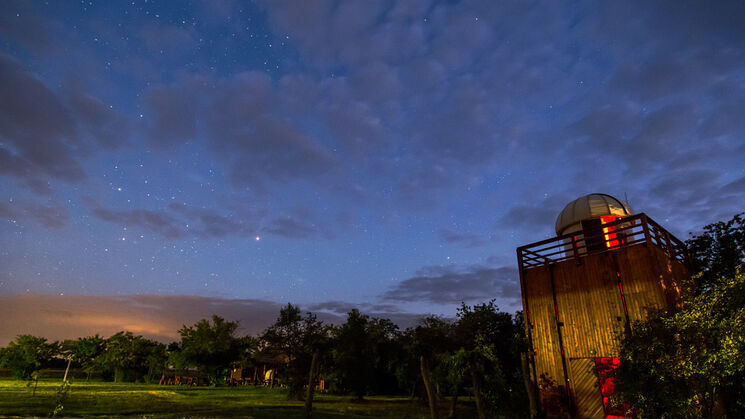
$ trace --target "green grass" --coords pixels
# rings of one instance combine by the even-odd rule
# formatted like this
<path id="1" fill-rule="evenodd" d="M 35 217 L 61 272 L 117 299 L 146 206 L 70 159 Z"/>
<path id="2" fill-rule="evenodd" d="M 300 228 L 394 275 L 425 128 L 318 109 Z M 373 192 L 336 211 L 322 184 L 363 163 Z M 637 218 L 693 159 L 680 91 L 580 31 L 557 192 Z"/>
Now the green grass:
<path id="1" fill-rule="evenodd" d="M 285 390 L 260 387 L 183 387 L 125 383 L 87 382 L 78 380 L 72 383 L 60 416 L 67 417 L 96 416 L 110 417 L 115 416 L 171 418 L 194 417 L 242 417 L 291 419 L 304 417 L 304 402 L 287 400 Z M 352 402 L 350 396 L 337 396 L 317 393 L 314 399 L 314 417 L 322 418 L 333 417 L 358 418 L 369 417 L 422 418 L 429 416 L 425 403 L 402 397 L 368 397 L 362 402 Z M 0 417 L 10 417 L 49 416 L 54 409 L 58 399 L 57 392 L 61 384 L 60 380 L 39 380 L 35 396 L 32 387 L 28 387 L 25 381 L 9 379 L 0 379 Z M 474 412 L 470 404 L 465 406 L 459 406 L 459 417 L 472 417 Z M 447 401 L 441 401 L 442 417 L 446 415 Z"/>

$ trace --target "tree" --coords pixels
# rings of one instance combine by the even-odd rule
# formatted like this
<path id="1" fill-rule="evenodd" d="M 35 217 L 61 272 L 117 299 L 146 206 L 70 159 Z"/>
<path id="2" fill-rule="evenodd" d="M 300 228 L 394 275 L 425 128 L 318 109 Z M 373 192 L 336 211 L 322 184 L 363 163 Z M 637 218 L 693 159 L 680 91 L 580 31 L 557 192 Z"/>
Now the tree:
<path id="1" fill-rule="evenodd" d="M 248 342 L 234 336 L 238 326 L 237 322 L 228 321 L 218 316 L 212 315 L 212 324 L 204 318 L 191 327 L 184 326 L 178 331 L 181 336 L 180 351 L 181 360 L 185 365 L 198 367 L 202 373 L 206 375 L 212 384 L 217 383 L 220 378 L 224 378 L 223 373 L 230 363 L 239 360 L 244 353 L 243 344 Z"/>
<path id="2" fill-rule="evenodd" d="M 699 291 L 704 291 L 709 288 L 721 278 L 733 278 L 738 269 L 745 270 L 745 213 L 735 214 L 732 219 L 726 222 L 718 222 L 705 226 L 702 234 L 692 236 L 686 243 L 692 267 L 692 272 L 701 274 L 697 278 Z"/>
<path id="3" fill-rule="evenodd" d="M 147 339 L 141 336 L 136 336 L 129 332 L 121 331 L 106 339 L 103 350 L 95 359 L 95 366 L 103 373 L 104 377 L 112 378 L 116 382 L 141 380 L 150 382 L 157 367 L 163 367 L 166 359 L 165 345 Z"/>
<path id="4" fill-rule="evenodd" d="M 407 391 L 412 399 L 417 395 L 418 385 L 421 380 L 421 373 L 419 356 L 416 351 L 416 344 L 413 328 L 409 328 L 398 335 L 393 343 L 393 349 L 390 354 L 391 357 L 390 361 L 392 373 L 394 375 L 398 387 Z"/>
<path id="5" fill-rule="evenodd" d="M 96 335 L 77 339 L 74 344 L 72 351 L 72 360 L 81 366 L 81 367 L 88 377 L 85 379 L 89 381 L 91 374 L 97 369 L 96 358 L 102 354 L 105 348 L 105 340 L 97 334 Z"/>
<path id="6" fill-rule="evenodd" d="M 261 339 L 264 345 L 263 352 L 272 355 L 283 355 L 287 357 L 288 363 L 280 372 L 280 377 L 286 384 L 289 390 L 288 397 L 299 400 L 303 399 L 302 391 L 304 386 L 315 381 L 316 372 L 314 358 L 317 362 L 329 340 L 329 328 L 316 318 L 316 316 L 309 312 L 303 317 L 298 307 L 290 304 L 280 310 L 279 318 L 262 335 Z M 312 384 L 309 388 L 305 398 L 312 398 Z M 313 406 L 308 406 L 309 410 Z"/>
<path id="7" fill-rule="evenodd" d="M 138 358 L 142 360 L 140 365 L 147 368 L 147 372 L 143 377 L 145 382 L 151 383 L 159 370 L 160 370 L 166 366 L 168 360 L 168 356 L 165 345 L 161 343 L 143 339 L 140 344 L 137 350 Z"/>
<path id="8" fill-rule="evenodd" d="M 739 272 L 731 279 L 721 279 L 708 291 L 686 301 L 682 310 L 660 312 L 643 322 L 637 322 L 622 342 L 621 357 L 622 361 L 615 372 L 617 403 L 626 402 L 643 416 L 700 417 L 714 417 L 718 401 L 729 417 L 745 417 L 745 400 L 741 399 L 745 391 L 745 273 Z"/>
<path id="9" fill-rule="evenodd" d="M 368 381 L 368 390 L 374 394 L 394 394 L 400 392 L 396 372 L 397 362 L 403 355 L 404 349 L 401 340 L 401 333 L 397 325 L 388 319 L 374 318 L 370 318 L 367 325 L 367 330 L 369 342 L 369 356 L 371 360 L 372 368 L 372 372 Z"/>
<path id="10" fill-rule="evenodd" d="M 373 361 L 370 346 L 371 341 L 368 330 L 369 317 L 361 314 L 356 308 L 348 313 L 346 322 L 336 329 L 334 335 L 334 341 L 333 358 L 336 376 L 342 388 L 349 390 L 360 400 L 364 397 L 368 388 L 368 380 L 373 371 Z"/>
<path id="11" fill-rule="evenodd" d="M 439 318 L 430 316 L 422 320 L 421 324 L 415 327 L 411 333 L 411 349 L 415 355 L 419 357 L 419 367 L 427 398 L 430 410 L 430 417 L 433 419 L 439 418 L 439 414 L 437 406 L 437 393 L 433 379 L 432 371 L 436 367 L 452 352 L 454 347 L 453 330 L 453 325 L 449 322 Z"/>
<path id="12" fill-rule="evenodd" d="M 26 335 L 18 335 L 14 341 L 10 342 L 6 348 L 0 348 L 0 366 L 10 369 L 16 378 L 26 379 L 30 378 L 32 374 L 50 362 L 59 352 L 59 345 L 55 342 L 49 344 L 45 338 L 24 334 Z"/>
<path id="13" fill-rule="evenodd" d="M 460 347 L 451 363 L 463 371 L 468 371 L 480 417 L 485 417 L 489 411 L 492 415 L 512 417 L 525 417 L 530 413 L 525 410 L 528 398 L 525 390 L 520 355 L 525 349 L 521 316 L 513 316 L 508 313 L 500 312 L 493 299 L 492 301 L 470 307 L 463 302 L 457 313 L 458 319 L 455 330 L 456 340 Z"/>
<path id="14" fill-rule="evenodd" d="M 402 349 L 398 340 L 399 334 L 397 326 L 387 319 L 371 318 L 360 313 L 356 308 L 348 313 L 346 322 L 334 330 L 333 356 L 334 374 L 340 390 L 353 392 L 359 401 L 368 393 L 374 393 L 378 394 L 395 392 L 398 387 L 394 361 Z"/>
<path id="15" fill-rule="evenodd" d="M 460 348 L 447 360 L 447 366 L 452 369 L 451 377 L 455 377 L 455 389 L 454 400 L 457 400 L 458 384 L 462 383 L 464 379 L 471 382 L 478 415 L 482 419 L 492 415 L 486 412 L 497 413 L 497 403 L 506 386 L 505 378 L 500 368 L 499 361 L 495 353 L 495 345 L 485 343 L 483 338 L 478 336 L 470 349 Z M 450 409 L 454 415 L 455 406 Z"/>

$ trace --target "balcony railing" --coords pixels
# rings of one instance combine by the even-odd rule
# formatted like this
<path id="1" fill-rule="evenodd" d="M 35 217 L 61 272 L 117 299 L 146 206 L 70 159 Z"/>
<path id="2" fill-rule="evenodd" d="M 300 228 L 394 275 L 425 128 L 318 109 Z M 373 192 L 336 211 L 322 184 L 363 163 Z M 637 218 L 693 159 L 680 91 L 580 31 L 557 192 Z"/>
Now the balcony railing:
<path id="1" fill-rule="evenodd" d="M 654 245 L 674 259 L 686 264 L 686 249 L 684 243 L 675 237 L 643 213 L 604 224 L 597 228 L 590 228 L 523 246 L 517 249 L 519 264 L 523 269 L 561 262 L 567 260 L 574 259 L 580 262 L 582 258 L 588 255 L 596 254 L 636 245 Z"/>

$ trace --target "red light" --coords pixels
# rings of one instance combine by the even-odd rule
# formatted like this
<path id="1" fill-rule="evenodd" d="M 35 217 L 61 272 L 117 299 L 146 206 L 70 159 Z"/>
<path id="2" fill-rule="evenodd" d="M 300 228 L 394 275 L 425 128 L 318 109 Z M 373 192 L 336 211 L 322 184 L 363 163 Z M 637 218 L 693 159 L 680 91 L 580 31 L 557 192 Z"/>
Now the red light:
<path id="1" fill-rule="evenodd" d="M 609 227 L 603 227 L 603 231 L 606 243 L 607 248 L 611 248 L 618 247 L 621 243 L 616 232 L 615 234 L 614 232 L 618 228 L 615 226 L 611 226 Z M 601 224 L 607 224 L 621 219 L 621 217 L 613 216 L 600 216 Z"/>
<path id="2" fill-rule="evenodd" d="M 620 364 L 620 357 L 599 357 L 594 359 L 600 382 L 600 387 L 604 409 L 607 415 L 606 418 L 630 419 L 630 417 L 622 415 L 624 410 L 628 410 L 627 406 L 621 406 L 618 408 L 613 408 L 610 404 L 610 397 L 613 393 L 615 389 L 615 378 L 612 373 Z"/>

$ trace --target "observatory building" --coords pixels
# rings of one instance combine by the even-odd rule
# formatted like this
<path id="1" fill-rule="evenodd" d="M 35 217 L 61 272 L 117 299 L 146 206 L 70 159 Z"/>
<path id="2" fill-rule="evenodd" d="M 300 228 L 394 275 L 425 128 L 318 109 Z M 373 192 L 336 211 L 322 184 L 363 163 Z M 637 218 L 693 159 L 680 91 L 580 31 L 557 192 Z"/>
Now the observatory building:
<path id="1" fill-rule="evenodd" d="M 519 247 L 517 251 L 527 338 L 529 343 L 529 370 L 540 410 L 548 417 L 603 418 L 621 418 L 620 412 L 613 412 L 608 403 L 614 382 L 601 373 L 618 365 L 620 339 L 625 331 L 633 326 L 634 321 L 644 319 L 649 310 L 674 306 L 680 303 L 680 283 L 689 277 L 684 244 L 644 214 L 635 214 L 628 204 L 606 194 L 590 194 L 569 202 L 556 219 L 556 237 Z"/>

